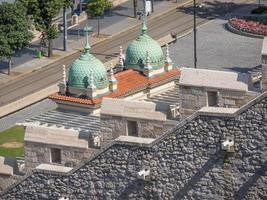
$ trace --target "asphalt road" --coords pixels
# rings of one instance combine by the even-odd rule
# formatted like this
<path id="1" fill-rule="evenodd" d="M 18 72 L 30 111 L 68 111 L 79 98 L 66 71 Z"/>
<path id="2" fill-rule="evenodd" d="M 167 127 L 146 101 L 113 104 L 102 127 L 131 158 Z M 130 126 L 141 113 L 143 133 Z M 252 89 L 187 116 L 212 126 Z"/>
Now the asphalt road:
<path id="1" fill-rule="evenodd" d="M 13 81 L 11 81 L 7 84 L 0 86 L 0 107 L 23 97 L 33 93 L 58 82 L 61 80 L 62 68 L 63 63 L 68 66 L 76 59 L 79 57 L 80 53 L 76 53 L 37 71 L 31 73 Z M 166 35 L 172 31 L 178 33 L 178 35 L 188 31 L 192 29 L 193 24 L 191 8 L 189 6 L 188 8 L 173 10 L 173 11 L 154 19 L 148 20 L 149 35 L 156 39 Z M 128 43 L 136 38 L 140 31 L 140 27 L 138 26 L 128 31 L 115 36 L 101 43 L 97 44 L 92 47 L 92 53 L 104 62 L 112 58 L 118 54 L 119 46 L 123 46 L 124 50 L 126 48 Z M 197 24 L 202 24 L 209 20 L 214 16 L 217 17 L 231 11 L 236 8 L 236 4 L 228 4 L 230 5 L 223 9 L 219 7 L 215 9 L 211 10 L 207 10 L 207 13 L 202 13 L 201 18 L 198 17 Z"/>

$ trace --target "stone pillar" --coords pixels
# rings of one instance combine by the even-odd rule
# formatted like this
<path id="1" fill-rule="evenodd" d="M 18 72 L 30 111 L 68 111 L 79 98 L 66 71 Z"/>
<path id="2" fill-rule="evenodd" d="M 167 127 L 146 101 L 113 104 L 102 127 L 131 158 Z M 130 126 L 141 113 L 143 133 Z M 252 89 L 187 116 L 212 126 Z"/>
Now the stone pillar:
<path id="1" fill-rule="evenodd" d="M 59 88 L 59 91 L 61 95 L 66 95 L 66 76 L 65 65 L 63 65 L 63 67 L 62 80 L 63 81 L 58 84 Z"/>
<path id="2" fill-rule="evenodd" d="M 97 97 L 97 93 L 96 89 L 97 89 L 95 85 L 94 86 L 94 81 L 92 73 L 90 76 L 89 84 L 88 88 L 85 89 L 85 93 L 88 98 L 93 98 Z"/>
<path id="3" fill-rule="evenodd" d="M 125 55 L 123 54 L 123 50 L 121 45 L 120 47 L 119 60 L 119 65 L 122 71 L 124 68 Z"/>
<path id="4" fill-rule="evenodd" d="M 114 74 L 112 66 L 111 65 L 109 76 L 109 89 L 112 93 L 113 92 L 117 90 L 117 81 L 115 77 L 114 78 Z"/>
<path id="5" fill-rule="evenodd" d="M 149 52 L 147 52 L 146 57 L 146 62 L 143 72 L 143 74 L 149 78 L 153 76 L 153 69 L 151 65 L 149 54 Z"/>
<path id="6" fill-rule="evenodd" d="M 173 68 L 172 61 L 169 55 L 169 46 L 170 45 L 166 44 L 166 50 L 165 61 L 164 70 L 167 72 L 172 70 Z"/>

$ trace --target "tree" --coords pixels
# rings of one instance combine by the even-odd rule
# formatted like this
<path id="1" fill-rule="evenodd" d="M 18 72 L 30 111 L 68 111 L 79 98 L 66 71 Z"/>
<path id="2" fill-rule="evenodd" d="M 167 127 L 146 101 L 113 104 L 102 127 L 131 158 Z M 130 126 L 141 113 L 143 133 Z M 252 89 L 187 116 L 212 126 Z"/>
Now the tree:
<path id="1" fill-rule="evenodd" d="M 98 37 L 100 32 L 99 23 L 100 17 L 104 15 L 104 11 L 112 8 L 112 2 L 108 0 L 92 0 L 88 2 L 87 7 L 87 12 L 89 15 L 94 17 L 95 15 L 98 19 Z"/>
<path id="2" fill-rule="evenodd" d="M 0 57 L 1 59 L 5 57 L 8 59 L 8 74 L 10 74 L 11 70 L 11 65 L 12 61 L 11 58 L 15 51 L 19 50 L 28 45 L 32 38 L 32 34 L 29 30 L 30 25 L 28 20 L 27 17 L 26 9 L 19 3 L 2 3 L 0 6 Z"/>
<path id="3" fill-rule="evenodd" d="M 64 29 L 63 34 L 63 47 L 64 51 L 67 51 L 68 50 L 67 39 L 67 28 L 68 30 L 67 21 L 67 8 L 69 8 L 73 6 L 75 2 L 73 1 L 75 0 L 64 0 L 63 5 L 63 25 Z"/>
<path id="4" fill-rule="evenodd" d="M 25 5 L 28 11 L 28 14 L 32 15 L 32 17 L 34 21 L 35 28 L 42 33 L 41 36 L 41 42 L 48 41 L 48 57 L 52 57 L 53 53 L 52 41 L 58 37 L 58 32 L 59 34 L 58 28 L 53 22 L 53 18 L 55 18 L 58 14 L 60 10 L 63 6 L 63 1 L 61 0 L 18 0 L 24 3 L 24 7 Z"/>

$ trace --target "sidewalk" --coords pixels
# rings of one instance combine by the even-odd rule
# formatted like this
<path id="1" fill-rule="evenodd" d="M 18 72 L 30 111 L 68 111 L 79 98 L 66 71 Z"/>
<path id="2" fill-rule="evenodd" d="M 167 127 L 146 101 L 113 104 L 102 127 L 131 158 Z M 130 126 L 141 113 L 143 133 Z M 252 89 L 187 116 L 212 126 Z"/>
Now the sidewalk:
<path id="1" fill-rule="evenodd" d="M 20 52 L 14 55 L 12 59 L 13 64 L 12 67 L 12 74 L 13 75 L 9 76 L 2 72 L 7 70 L 7 63 L 0 62 L 0 77 L 0 83 L 5 83 L 21 75 L 43 67 L 74 53 L 83 48 L 84 41 L 82 28 L 87 24 L 93 27 L 94 32 L 98 31 L 97 30 L 97 19 L 89 19 L 79 24 L 79 25 L 68 30 L 68 39 L 69 51 L 65 53 L 62 49 L 62 44 L 63 38 L 62 33 L 58 38 L 53 41 L 54 50 L 53 52 L 55 56 L 52 58 L 43 57 L 40 59 L 35 57 L 35 49 L 39 49 L 39 45 L 36 41 L 28 47 L 24 49 Z M 92 45 L 102 41 L 115 34 L 118 34 L 123 31 L 139 24 L 140 20 L 133 18 L 133 12 L 132 1 L 130 0 L 114 8 L 111 13 L 105 15 L 104 19 L 100 19 L 100 32 L 103 37 L 99 38 L 94 37 L 90 37 L 91 46 Z M 176 4 L 176 0 L 172 1 L 155 1 L 154 6 L 154 11 L 149 18 L 153 18 L 166 12 L 169 10 L 174 9 L 180 4 L 191 0 L 183 0 Z M 142 0 L 138 0 L 138 10 L 141 10 L 143 5 Z"/>

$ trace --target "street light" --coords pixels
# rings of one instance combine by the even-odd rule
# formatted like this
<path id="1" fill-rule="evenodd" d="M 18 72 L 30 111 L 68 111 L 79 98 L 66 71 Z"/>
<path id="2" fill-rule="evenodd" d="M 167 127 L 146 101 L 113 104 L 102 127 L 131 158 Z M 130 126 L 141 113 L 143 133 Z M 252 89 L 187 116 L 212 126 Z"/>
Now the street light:
<path id="1" fill-rule="evenodd" d="M 197 68 L 197 59 L 196 44 L 196 31 L 197 33 L 196 24 L 196 0 L 193 1 L 194 5 L 194 26 L 193 30 L 194 34 L 194 68 Z"/>

